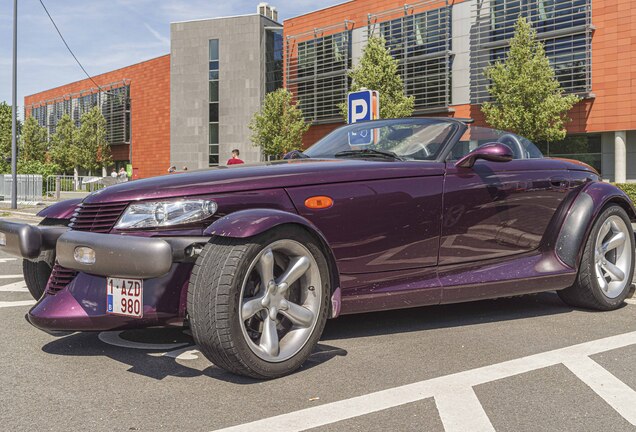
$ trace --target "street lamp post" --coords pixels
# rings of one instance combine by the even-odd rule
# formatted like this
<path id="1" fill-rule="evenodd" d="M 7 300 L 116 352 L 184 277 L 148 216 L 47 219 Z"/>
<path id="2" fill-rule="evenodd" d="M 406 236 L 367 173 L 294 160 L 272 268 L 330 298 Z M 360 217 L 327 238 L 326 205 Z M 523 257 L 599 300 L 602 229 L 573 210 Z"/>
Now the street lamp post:
<path id="1" fill-rule="evenodd" d="M 12 184 L 11 207 L 13 209 L 17 209 L 17 9 L 18 5 L 17 0 L 14 0 L 13 27 L 13 60 L 12 83 L 12 158 L 11 162 L 12 174 Z"/>

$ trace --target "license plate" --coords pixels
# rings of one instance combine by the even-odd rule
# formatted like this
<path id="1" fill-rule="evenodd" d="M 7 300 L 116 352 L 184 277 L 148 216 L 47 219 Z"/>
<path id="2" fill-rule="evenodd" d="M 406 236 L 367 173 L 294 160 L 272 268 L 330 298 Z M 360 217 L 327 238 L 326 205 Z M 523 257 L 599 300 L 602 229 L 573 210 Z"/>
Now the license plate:
<path id="1" fill-rule="evenodd" d="M 140 318 L 143 317 L 143 281 L 136 279 L 107 278 L 107 313 L 117 315 Z"/>

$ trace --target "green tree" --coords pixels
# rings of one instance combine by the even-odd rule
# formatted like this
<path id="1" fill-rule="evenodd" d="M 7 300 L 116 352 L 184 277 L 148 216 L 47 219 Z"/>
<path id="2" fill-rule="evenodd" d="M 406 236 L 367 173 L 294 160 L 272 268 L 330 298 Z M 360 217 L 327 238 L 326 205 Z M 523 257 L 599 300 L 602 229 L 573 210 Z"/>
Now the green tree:
<path id="1" fill-rule="evenodd" d="M 22 127 L 20 138 L 20 144 L 19 161 L 27 161 L 46 162 L 47 150 L 47 132 L 45 128 L 41 126 L 33 116 L 29 116 L 25 121 Z"/>
<path id="2" fill-rule="evenodd" d="M 95 107 L 81 116 L 78 136 L 77 161 L 79 166 L 91 172 L 96 172 L 104 166 L 108 166 L 112 161 L 110 146 L 106 137 L 106 121 L 99 107 Z"/>
<path id="3" fill-rule="evenodd" d="M 55 164 L 66 174 L 73 172 L 73 169 L 78 166 L 79 162 L 78 130 L 70 116 L 65 113 L 58 122 L 55 133 L 51 136 L 49 153 L 51 162 Z"/>
<path id="4" fill-rule="evenodd" d="M 0 173 L 7 173 L 10 169 L 10 165 L 9 161 L 11 157 L 12 135 L 12 121 L 11 117 L 12 109 L 6 102 L 0 102 Z"/>
<path id="5" fill-rule="evenodd" d="M 403 82 L 398 72 L 398 61 L 392 57 L 384 39 L 380 37 L 370 37 L 359 63 L 349 74 L 352 81 L 351 91 L 358 91 L 364 88 L 378 91 L 380 96 L 380 118 L 398 118 L 409 117 L 413 114 L 414 104 L 414 96 L 405 96 Z M 340 106 L 343 117 L 347 120 L 347 104 L 343 102 Z"/>
<path id="6" fill-rule="evenodd" d="M 302 112 L 293 101 L 291 92 L 283 87 L 266 95 L 260 112 L 256 113 L 248 126 L 253 133 L 251 138 L 254 146 L 260 146 L 264 154 L 279 157 L 290 151 L 300 149 L 302 145 L 302 136 L 309 129 L 309 125 L 305 123 Z"/>
<path id="7" fill-rule="evenodd" d="M 483 103 L 482 110 L 486 120 L 493 128 L 514 132 L 536 142 L 545 141 L 552 142 L 562 140 L 566 134 L 565 124 L 568 120 L 567 113 L 579 100 L 578 96 L 564 94 L 546 55 L 543 44 L 536 39 L 536 32 L 524 17 L 520 17 L 515 26 L 515 34 L 510 43 L 510 50 L 504 62 L 498 62 L 486 69 L 485 74 L 491 81 L 489 92 L 493 102 Z"/>

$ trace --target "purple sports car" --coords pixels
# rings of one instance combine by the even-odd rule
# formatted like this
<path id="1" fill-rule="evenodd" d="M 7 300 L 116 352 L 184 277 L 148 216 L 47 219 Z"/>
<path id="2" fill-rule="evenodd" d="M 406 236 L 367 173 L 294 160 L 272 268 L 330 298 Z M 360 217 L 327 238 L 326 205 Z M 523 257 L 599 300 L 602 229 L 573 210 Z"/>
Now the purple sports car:
<path id="1" fill-rule="evenodd" d="M 264 379 L 286 375 L 300 367 L 317 344 L 327 320 L 345 314 L 460 302 L 555 290 L 568 305 L 599 310 L 618 309 L 630 291 L 634 267 L 633 204 L 621 190 L 601 181 L 595 169 L 576 161 L 545 158 L 533 143 L 517 135 L 469 125 L 468 120 L 421 118 L 360 123 L 339 128 L 304 152 L 294 151 L 281 161 L 178 174 L 110 186 L 79 201 L 60 202 L 40 212 L 44 219 L 39 227 L 0 221 L 0 244 L 4 251 L 24 258 L 24 275 L 31 293 L 39 300 L 26 317 L 31 324 L 47 332 L 88 331 L 188 325 L 202 353 L 216 365 L 237 374 Z"/>

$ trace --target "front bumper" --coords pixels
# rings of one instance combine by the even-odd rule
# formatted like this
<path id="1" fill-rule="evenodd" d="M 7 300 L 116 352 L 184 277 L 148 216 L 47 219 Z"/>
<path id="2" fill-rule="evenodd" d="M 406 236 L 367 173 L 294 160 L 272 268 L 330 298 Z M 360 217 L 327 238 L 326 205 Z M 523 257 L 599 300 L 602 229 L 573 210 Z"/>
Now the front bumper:
<path id="1" fill-rule="evenodd" d="M 175 262 L 185 262 L 192 261 L 201 245 L 208 241 L 210 237 L 144 237 L 128 235 L 108 234 L 69 230 L 65 227 L 56 227 L 36 226 L 0 221 L 0 233 L 4 235 L 4 244 L 0 243 L 0 250 L 12 255 L 28 259 L 37 259 L 43 251 L 56 249 L 56 258 L 59 264 L 66 268 L 93 275 L 125 278 L 148 279 L 164 276 L 168 273 Z M 75 251 L 79 246 L 92 249 L 95 255 L 95 262 L 91 264 L 83 263 L 75 259 Z"/>
<path id="2" fill-rule="evenodd" d="M 89 330 L 96 331 L 182 324 L 185 316 L 187 286 L 194 261 L 201 247 L 208 241 L 210 237 L 146 237 L 73 231 L 63 227 L 39 227 L 0 221 L 0 233 L 4 234 L 5 244 L 0 246 L 0 250 L 27 259 L 36 259 L 43 251 L 56 249 L 56 262 L 64 268 L 79 272 L 63 290 L 54 292 L 47 287 L 45 294 L 29 312 L 27 319 L 31 324 L 45 331 L 76 331 Z M 130 318 L 106 314 L 106 277 L 144 279 L 143 318 Z M 75 251 L 79 246 L 94 250 L 95 261 L 90 265 L 75 260 Z"/>
<path id="3" fill-rule="evenodd" d="M 65 227 L 57 227 L 35 226 L 4 221 L 0 221 L 0 232 L 2 235 L 0 242 L 0 250 L 9 254 L 27 259 L 35 259 L 44 251 L 55 249 L 58 238 L 69 229 Z"/>

